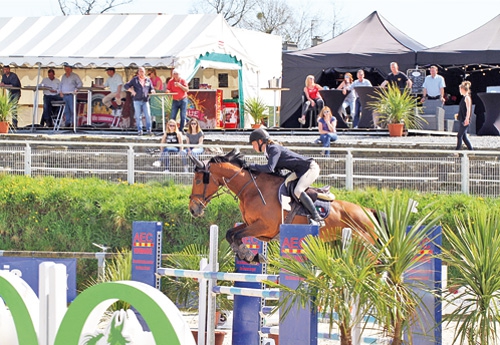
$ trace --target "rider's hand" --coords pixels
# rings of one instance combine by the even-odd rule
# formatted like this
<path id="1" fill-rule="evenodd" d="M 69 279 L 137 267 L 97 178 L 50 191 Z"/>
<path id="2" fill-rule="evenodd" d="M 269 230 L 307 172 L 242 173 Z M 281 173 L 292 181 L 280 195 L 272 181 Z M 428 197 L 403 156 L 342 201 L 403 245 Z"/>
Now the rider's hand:
<path id="1" fill-rule="evenodd" d="M 250 164 L 248 162 L 244 162 L 242 165 L 242 168 L 248 170 L 250 170 Z"/>

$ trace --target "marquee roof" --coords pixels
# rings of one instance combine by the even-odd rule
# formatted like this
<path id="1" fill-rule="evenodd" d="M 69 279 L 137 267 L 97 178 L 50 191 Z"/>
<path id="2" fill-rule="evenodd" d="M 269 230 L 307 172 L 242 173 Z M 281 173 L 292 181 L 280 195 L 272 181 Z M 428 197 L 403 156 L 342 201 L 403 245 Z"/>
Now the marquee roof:
<path id="1" fill-rule="evenodd" d="M 205 15 L 198 14 L 186 15 L 119 15 L 99 14 L 101 15 L 69 16 L 23 17 L 0 18 L 0 63 L 21 66 L 33 66 L 39 64 L 43 66 L 57 66 L 67 63 L 80 67 L 105 67 L 109 66 L 124 67 L 141 65 L 172 67 L 182 63 L 183 59 L 197 57 L 206 53 L 218 53 L 231 55 L 247 64 L 253 65 L 243 46 L 222 16 L 213 14 Z"/>

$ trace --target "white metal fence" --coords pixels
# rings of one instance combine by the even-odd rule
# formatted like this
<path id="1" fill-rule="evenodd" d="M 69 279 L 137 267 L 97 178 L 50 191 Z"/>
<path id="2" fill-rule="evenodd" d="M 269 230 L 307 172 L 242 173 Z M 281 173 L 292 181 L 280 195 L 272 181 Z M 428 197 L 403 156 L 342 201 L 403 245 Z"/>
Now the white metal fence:
<path id="1" fill-rule="evenodd" d="M 326 158 L 319 147 L 289 147 L 294 150 L 315 158 L 321 168 L 321 173 L 318 183 L 349 190 L 366 187 L 412 189 L 424 192 L 447 193 L 463 193 L 481 196 L 500 196 L 500 151 L 461 151 L 458 157 L 454 155 L 455 151 L 386 149 L 330 148 L 331 156 Z M 42 176 L 69 177 L 78 178 L 95 177 L 111 181 L 125 181 L 129 183 L 173 180 L 176 183 L 192 184 L 192 163 L 187 159 L 187 173 L 180 154 L 169 155 L 169 172 L 165 172 L 165 167 L 161 155 L 160 144 L 138 143 L 14 141 L 1 141 L 0 146 L 0 173 L 26 175 L 35 177 Z M 253 152 L 249 146 L 239 146 L 248 161 L 264 163 L 264 157 Z M 214 149 L 222 149 L 226 152 L 236 146 L 216 146 L 204 145 L 205 153 L 200 156 L 201 160 L 212 158 Z"/>

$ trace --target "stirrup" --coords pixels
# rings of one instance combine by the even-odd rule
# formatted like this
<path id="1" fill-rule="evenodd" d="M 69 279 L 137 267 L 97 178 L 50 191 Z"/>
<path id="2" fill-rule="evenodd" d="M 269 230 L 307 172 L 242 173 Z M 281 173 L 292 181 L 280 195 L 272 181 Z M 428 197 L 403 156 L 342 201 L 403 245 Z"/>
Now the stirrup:
<path id="1" fill-rule="evenodd" d="M 321 228 L 325 226 L 325 221 L 323 219 L 319 220 L 315 220 L 311 218 L 310 217 L 309 224 L 312 225 L 318 225 L 320 229 Z"/>

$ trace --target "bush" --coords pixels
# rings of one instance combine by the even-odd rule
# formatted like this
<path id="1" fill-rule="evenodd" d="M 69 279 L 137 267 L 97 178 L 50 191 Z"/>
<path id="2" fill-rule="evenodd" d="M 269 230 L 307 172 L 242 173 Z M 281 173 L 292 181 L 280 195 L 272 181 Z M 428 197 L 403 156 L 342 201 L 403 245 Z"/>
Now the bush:
<path id="1" fill-rule="evenodd" d="M 22 176 L 2 175 L 0 179 L 0 250 L 95 252 L 92 242 L 108 245 L 115 251 L 121 248 L 130 248 L 132 222 L 136 220 L 153 221 L 160 221 L 164 223 L 163 244 L 163 253 L 179 252 L 189 244 L 209 245 L 209 228 L 211 224 L 217 224 L 221 231 L 220 235 L 223 239 L 226 230 L 233 227 L 234 223 L 242 221 L 238 206 L 231 195 L 225 194 L 218 198 L 213 199 L 207 208 L 203 218 L 194 218 L 189 214 L 188 206 L 191 187 L 171 184 L 163 185 L 158 183 L 142 184 L 113 183 L 97 179 L 78 179 L 46 177 L 36 178 Z M 461 194 L 454 195 L 424 194 L 413 191 L 400 191 L 407 196 L 419 202 L 419 209 L 432 204 L 442 216 L 442 224 L 454 227 L 454 215 L 459 215 L 471 209 L 500 209 L 500 199 L 475 197 Z M 333 191 L 337 198 L 350 201 L 364 206 L 380 209 L 385 195 L 393 192 L 370 188 L 355 191 L 337 190 Z M 83 277 L 96 276 L 97 260 L 78 260 L 78 283 L 82 282 Z"/>

